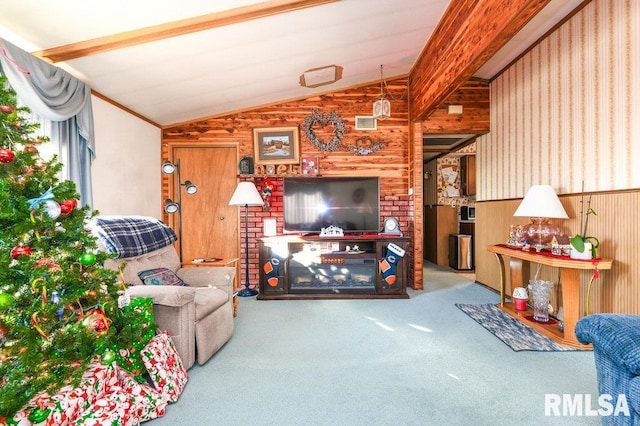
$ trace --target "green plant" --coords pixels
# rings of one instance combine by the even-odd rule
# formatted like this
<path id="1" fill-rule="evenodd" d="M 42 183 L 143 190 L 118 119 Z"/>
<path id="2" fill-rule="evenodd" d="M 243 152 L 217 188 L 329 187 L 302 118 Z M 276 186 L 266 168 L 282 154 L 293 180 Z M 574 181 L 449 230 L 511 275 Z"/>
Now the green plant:
<path id="1" fill-rule="evenodd" d="M 597 258 L 597 249 L 599 246 L 599 240 L 594 236 L 587 236 L 587 229 L 590 215 L 597 215 L 596 211 L 591 206 L 591 194 L 588 199 L 586 213 L 584 207 L 584 196 L 583 194 L 580 203 L 581 203 L 580 220 L 581 220 L 580 227 L 583 233 L 574 235 L 570 240 L 571 246 L 580 253 L 583 253 L 585 249 L 585 243 L 589 242 L 592 246 L 592 257 Z"/>

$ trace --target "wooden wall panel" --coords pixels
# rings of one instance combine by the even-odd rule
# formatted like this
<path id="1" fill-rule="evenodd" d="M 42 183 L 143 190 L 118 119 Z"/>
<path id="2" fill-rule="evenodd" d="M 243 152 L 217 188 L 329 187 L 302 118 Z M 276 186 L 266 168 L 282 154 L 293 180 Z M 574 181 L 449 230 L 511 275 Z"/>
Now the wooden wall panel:
<path id="1" fill-rule="evenodd" d="M 640 252 L 637 248 L 637 237 L 640 233 L 640 225 L 638 221 L 638 212 L 640 208 L 640 190 L 593 193 L 591 206 L 599 215 L 591 217 L 587 233 L 598 237 L 601 243 L 598 256 L 615 259 L 611 271 L 602 271 L 598 280 L 594 281 L 589 301 L 591 313 L 598 312 L 611 312 L 640 314 L 640 286 L 637 281 L 640 276 Z M 494 289 L 499 290 L 499 270 L 494 255 L 486 251 L 486 245 L 507 242 L 509 225 L 528 223 L 526 219 L 512 217 L 521 199 L 498 201 L 486 201 L 476 203 L 476 280 Z M 582 197 L 577 195 L 559 197 L 570 219 L 555 221 L 569 235 L 575 234 L 580 226 L 579 215 Z M 580 276 L 582 294 L 581 307 L 585 309 L 587 287 L 591 274 L 585 270 Z M 557 270 L 544 267 L 541 272 L 543 278 L 557 281 Z M 536 267 L 531 267 L 531 274 L 535 273 Z"/>
<path id="2" fill-rule="evenodd" d="M 483 64 L 549 2 L 549 0 L 513 0 L 509 1 L 497 0 L 460 0 L 451 3 L 427 44 L 411 73 L 411 103 L 412 121 L 423 121 Z"/>
<path id="3" fill-rule="evenodd" d="M 402 78 L 386 82 L 391 100 L 391 118 L 377 123 L 377 131 L 355 131 L 355 115 L 371 116 L 372 105 L 379 94 L 379 85 L 376 84 L 255 109 L 217 117 L 212 117 L 168 127 L 163 130 L 163 160 L 167 158 L 166 145 L 171 143 L 210 144 L 237 144 L 239 157 L 254 154 L 253 129 L 258 128 L 300 126 L 300 155 L 319 158 L 319 174 L 325 176 L 379 176 L 381 183 L 381 219 L 391 216 L 398 217 L 404 234 L 410 236 L 422 231 L 422 225 L 414 226 L 414 197 L 409 195 L 409 188 L 415 184 L 415 175 L 419 177 L 418 197 L 422 205 L 421 170 L 422 158 L 410 157 L 411 143 L 421 144 L 421 134 L 414 138 L 409 131 L 407 105 L 407 78 Z M 314 108 L 323 112 L 336 111 L 348 127 L 343 143 L 350 145 L 358 142 L 358 138 L 370 138 L 375 142 L 382 140 L 388 144 L 381 150 L 365 156 L 354 154 L 346 150 L 324 153 L 305 139 L 302 127 L 305 117 L 311 114 Z M 250 262 L 250 280 L 255 283 L 259 274 L 256 239 L 262 236 L 262 220 L 266 217 L 274 217 L 278 222 L 278 232 L 282 231 L 281 191 L 275 190 L 273 198 L 273 206 L 270 212 L 264 212 L 259 208 L 250 209 L 250 243 L 247 249 L 242 241 L 242 258 L 244 263 L 244 253 L 248 251 Z M 422 284 L 422 238 L 412 244 L 405 257 L 409 265 L 409 286 L 420 289 Z M 315 129 L 316 135 L 327 142 L 332 135 L 333 129 L 329 127 Z M 168 196 L 169 186 L 163 179 L 163 200 Z M 281 186 L 281 175 L 272 177 L 277 186 Z M 258 175 L 255 181 L 259 187 L 263 176 Z M 417 245 L 419 256 L 415 256 L 413 244 Z M 415 127 L 420 133 L 420 126 Z"/>
<path id="4" fill-rule="evenodd" d="M 422 132 L 430 134 L 465 133 L 477 134 L 479 135 L 488 133 L 490 130 L 490 82 L 477 79 L 470 79 L 457 88 L 448 98 L 431 113 L 427 119 L 422 122 Z M 448 113 L 448 105 L 462 105 L 463 109 L 463 113 L 459 115 L 453 115 Z"/>

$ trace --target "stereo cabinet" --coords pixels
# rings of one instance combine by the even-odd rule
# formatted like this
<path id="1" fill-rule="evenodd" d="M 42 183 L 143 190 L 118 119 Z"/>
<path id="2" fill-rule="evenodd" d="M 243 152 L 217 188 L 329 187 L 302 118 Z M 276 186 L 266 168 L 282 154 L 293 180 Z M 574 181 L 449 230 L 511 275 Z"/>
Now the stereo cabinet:
<path id="1" fill-rule="evenodd" d="M 305 237 L 295 236 L 268 237 L 260 239 L 259 259 L 260 265 L 259 300 L 282 299 L 389 298 L 409 298 L 406 291 L 407 279 L 407 257 L 409 238 L 381 235 L 333 237 L 327 238 L 314 235 Z"/>

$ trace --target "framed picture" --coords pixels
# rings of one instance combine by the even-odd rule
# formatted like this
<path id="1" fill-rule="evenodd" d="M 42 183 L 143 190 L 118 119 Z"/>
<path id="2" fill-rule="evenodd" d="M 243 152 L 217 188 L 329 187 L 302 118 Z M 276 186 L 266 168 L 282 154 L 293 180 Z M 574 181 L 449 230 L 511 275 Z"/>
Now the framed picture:
<path id="1" fill-rule="evenodd" d="M 254 144 L 254 149 L 256 164 L 298 164 L 300 160 L 299 157 L 299 132 L 298 127 L 276 127 L 272 128 L 253 128 Z"/>
<path id="2" fill-rule="evenodd" d="M 301 163 L 301 173 L 305 175 L 316 175 L 318 172 L 318 161 L 317 157 L 303 157 Z"/>

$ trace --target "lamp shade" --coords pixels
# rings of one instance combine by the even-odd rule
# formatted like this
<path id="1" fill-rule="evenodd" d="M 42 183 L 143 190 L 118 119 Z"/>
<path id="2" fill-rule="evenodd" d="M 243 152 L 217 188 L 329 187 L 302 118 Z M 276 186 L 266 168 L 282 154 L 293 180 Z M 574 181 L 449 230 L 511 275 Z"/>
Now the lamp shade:
<path id="1" fill-rule="evenodd" d="M 515 217 L 556 218 L 567 219 L 568 216 L 561 203 L 554 189 L 549 185 L 534 185 L 530 187 L 521 203 L 514 214 Z"/>
<path id="2" fill-rule="evenodd" d="M 241 181 L 243 182 L 239 182 L 229 202 L 229 205 L 248 206 L 263 206 L 264 202 L 256 187 L 254 183 L 246 181 Z"/>

